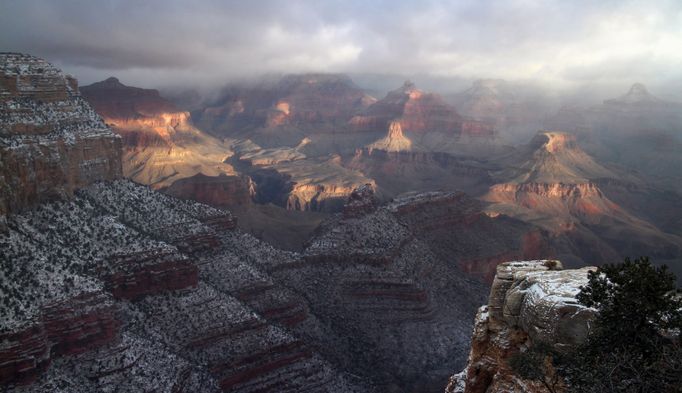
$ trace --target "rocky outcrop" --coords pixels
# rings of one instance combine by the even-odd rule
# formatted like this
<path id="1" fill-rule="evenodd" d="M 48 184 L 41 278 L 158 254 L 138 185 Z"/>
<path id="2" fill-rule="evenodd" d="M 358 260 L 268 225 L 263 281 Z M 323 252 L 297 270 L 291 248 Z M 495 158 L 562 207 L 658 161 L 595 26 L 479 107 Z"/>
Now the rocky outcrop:
<path id="1" fill-rule="evenodd" d="M 366 184 L 359 187 L 352 191 L 343 209 L 343 214 L 344 218 L 360 217 L 376 210 L 378 203 L 371 184 Z"/>
<path id="2" fill-rule="evenodd" d="M 470 355 L 465 371 L 452 377 L 445 392 L 484 393 L 520 391 L 527 392 L 546 392 L 545 388 L 537 382 L 525 380 L 513 373 L 508 362 L 513 355 L 540 342 L 551 345 L 560 350 L 565 350 L 581 343 L 586 339 L 590 321 L 595 317 L 595 311 L 579 304 L 575 296 L 586 282 L 589 269 L 563 270 L 560 262 L 553 260 L 507 262 L 499 265 L 490 293 L 488 304 L 480 308 L 476 317 Z"/>
<path id="3" fill-rule="evenodd" d="M 214 176 L 206 176 L 202 174 L 198 174 L 188 178 L 178 180 L 163 190 L 166 194 L 182 199 L 190 199 L 213 206 L 220 207 L 231 207 L 244 206 L 252 203 L 252 198 L 256 191 L 252 180 L 246 176 L 228 176 L 224 175 Z"/>
<path id="4" fill-rule="evenodd" d="M 418 146 L 413 146 L 412 141 L 405 137 L 402 131 L 401 123 L 397 121 L 390 121 L 388 128 L 388 132 L 387 136 L 369 145 L 368 148 L 371 151 L 375 149 L 383 150 L 389 152 L 397 152 L 404 151 L 419 150 Z"/>
<path id="5" fill-rule="evenodd" d="M 0 214 L 20 211 L 38 203 L 72 196 L 75 190 L 99 180 L 112 180 L 121 177 L 121 139 L 111 132 L 81 97 L 75 80 L 43 60 L 32 56 L 12 53 L 2 53 L 0 57 L 0 169 Z"/>
<path id="6" fill-rule="evenodd" d="M 65 355 L 73 355 L 93 350 L 111 342 L 118 336 L 121 323 L 116 305 L 103 293 L 90 292 L 82 294 L 71 298 L 44 305 L 37 320 L 32 322 L 25 328 L 0 334 L 2 345 L 0 345 L 0 384 L 25 384 L 33 382 L 45 371 L 54 358 Z"/>
<path id="7" fill-rule="evenodd" d="M 105 288 L 113 294 L 115 298 L 133 300 L 152 294 L 196 287 L 198 280 L 198 272 L 195 264 L 183 257 L 171 251 L 164 250 L 148 252 L 130 253 L 122 255 L 115 255 L 110 257 L 108 262 L 113 268 L 113 272 L 104 274 L 103 279 L 105 283 Z"/>
<path id="8" fill-rule="evenodd" d="M 50 363 L 50 342 L 48 341 L 44 326 L 37 324 L 27 328 L 6 333 L 1 333 L 0 338 L 2 345 L 0 348 L 0 385 L 13 383 L 18 384 L 29 383 L 38 378 L 38 376 L 46 370 Z"/>
<path id="9" fill-rule="evenodd" d="M 393 135 L 399 130 L 401 137 L 403 131 L 419 135 L 434 132 L 456 137 L 464 136 L 489 138 L 493 136 L 495 130 L 489 125 L 473 120 L 466 120 L 459 115 L 454 107 L 450 106 L 438 95 L 424 92 L 418 89 L 408 80 L 401 88 L 388 93 L 386 97 L 373 104 L 362 113 L 350 119 L 349 124 L 355 131 L 375 131 L 382 132 L 394 130 Z M 408 147 L 405 143 L 401 143 L 401 148 Z"/>

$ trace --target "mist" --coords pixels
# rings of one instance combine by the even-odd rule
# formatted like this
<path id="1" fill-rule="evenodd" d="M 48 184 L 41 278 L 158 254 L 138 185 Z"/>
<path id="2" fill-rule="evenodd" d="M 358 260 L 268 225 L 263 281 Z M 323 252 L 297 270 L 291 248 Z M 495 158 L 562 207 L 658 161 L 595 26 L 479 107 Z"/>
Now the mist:
<path id="1" fill-rule="evenodd" d="M 248 1 L 203 1 L 198 4 L 179 1 L 148 1 L 116 0 L 103 2 L 26 0 L 3 2 L 0 6 L 0 50 L 31 53 L 47 59 L 87 84 L 115 75 L 127 84 L 145 87 L 191 87 L 205 90 L 228 83 L 247 82 L 267 73 L 342 72 L 351 74 L 364 87 L 381 94 L 398 80 L 409 79 L 445 94 L 460 90 L 478 78 L 497 78 L 540 85 L 569 92 L 605 97 L 623 93 L 632 82 L 644 82 L 652 91 L 665 98 L 679 98 L 682 87 L 682 53 L 678 50 L 682 37 L 682 4 L 678 1 L 455 1 Z"/>

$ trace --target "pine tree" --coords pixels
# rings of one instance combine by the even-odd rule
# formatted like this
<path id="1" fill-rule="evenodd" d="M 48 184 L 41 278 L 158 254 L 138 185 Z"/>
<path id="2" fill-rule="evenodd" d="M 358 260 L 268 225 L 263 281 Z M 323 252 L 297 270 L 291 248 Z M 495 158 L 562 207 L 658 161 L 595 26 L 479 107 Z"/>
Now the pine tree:
<path id="1" fill-rule="evenodd" d="M 654 267 L 646 256 L 632 261 L 626 258 L 623 264 L 607 264 L 589 273 L 588 282 L 577 296 L 578 301 L 585 306 L 595 308 L 598 312 L 585 343 L 571 351 L 562 354 L 542 342 L 510 359 L 510 366 L 521 377 L 542 382 L 550 393 L 563 383 L 569 387 L 568 391 L 582 393 L 612 392 L 633 393 L 657 392 L 662 393 L 682 393 L 682 298 L 675 286 L 675 276 L 664 267 Z M 558 375 L 564 381 L 556 381 Z"/>

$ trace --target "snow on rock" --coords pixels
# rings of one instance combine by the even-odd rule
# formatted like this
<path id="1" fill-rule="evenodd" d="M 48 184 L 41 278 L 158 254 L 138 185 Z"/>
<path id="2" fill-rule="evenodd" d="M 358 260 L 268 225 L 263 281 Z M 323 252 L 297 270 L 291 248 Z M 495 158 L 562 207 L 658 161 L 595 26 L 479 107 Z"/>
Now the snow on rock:
<path id="1" fill-rule="evenodd" d="M 575 297 L 588 281 L 588 271 L 596 269 L 591 267 L 563 271 L 561 262 L 553 260 L 535 260 L 506 262 L 498 266 L 496 276 L 492 285 L 488 305 L 481 308 L 476 317 L 469 358 L 463 379 L 460 373 L 452 377 L 446 392 L 478 393 L 487 392 L 544 392 L 545 388 L 536 382 L 524 380 L 513 373 L 507 361 L 514 355 L 539 342 L 548 343 L 561 351 L 584 342 L 587 336 L 590 323 L 595 316 L 595 310 L 579 304 Z"/>
<path id="2" fill-rule="evenodd" d="M 42 60 L 28 55 L 1 53 L 0 66 L 0 390 L 24 392 L 136 392 L 141 391 L 192 392 L 230 391 L 247 393 L 269 391 L 371 392 L 371 385 L 362 379 L 350 378 L 317 351 L 330 342 L 321 340 L 325 328 L 309 311 L 308 300 L 269 275 L 268 267 L 295 264 L 302 256 L 274 249 L 250 236 L 234 231 L 235 223 L 229 212 L 193 202 L 182 201 L 120 178 L 121 142 L 79 96 L 76 81 Z"/>
<path id="3" fill-rule="evenodd" d="M 2 171 L 0 178 L 0 214 L 24 210 L 40 202 L 62 199 L 73 195 L 74 190 L 98 180 L 109 180 L 121 177 L 121 140 L 106 126 L 102 120 L 80 96 L 76 81 L 45 61 L 32 56 L 14 53 L 0 53 L 0 167 Z"/>

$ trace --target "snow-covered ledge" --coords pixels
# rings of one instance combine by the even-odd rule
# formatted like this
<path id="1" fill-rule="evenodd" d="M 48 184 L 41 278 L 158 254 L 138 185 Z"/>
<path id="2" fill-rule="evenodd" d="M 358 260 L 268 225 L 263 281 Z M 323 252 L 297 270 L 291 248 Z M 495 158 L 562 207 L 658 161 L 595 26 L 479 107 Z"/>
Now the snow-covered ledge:
<path id="1" fill-rule="evenodd" d="M 511 371 L 507 362 L 511 356 L 537 342 L 544 342 L 553 345 L 558 349 L 575 346 L 586 339 L 590 324 L 595 315 L 595 311 L 578 303 L 575 296 L 588 281 L 588 271 L 597 269 L 593 267 L 565 270 L 557 260 L 508 261 L 497 267 L 497 273 L 492 285 L 488 305 L 481 307 L 476 317 L 471 350 L 466 369 L 452 377 L 445 391 L 470 393 L 487 392 L 542 392 L 545 388 L 530 381 L 522 380 Z"/>

